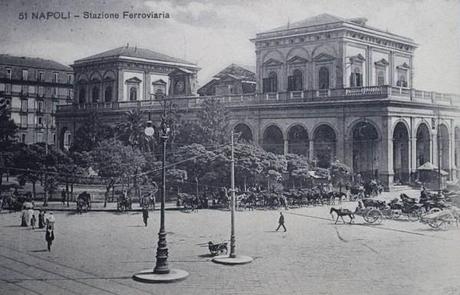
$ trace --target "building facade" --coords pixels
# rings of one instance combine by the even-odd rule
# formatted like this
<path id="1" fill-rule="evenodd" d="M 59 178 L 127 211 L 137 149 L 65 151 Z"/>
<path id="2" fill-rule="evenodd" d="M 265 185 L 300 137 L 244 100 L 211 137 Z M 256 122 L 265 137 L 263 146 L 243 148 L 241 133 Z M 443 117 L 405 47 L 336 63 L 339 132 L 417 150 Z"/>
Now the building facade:
<path id="1" fill-rule="evenodd" d="M 460 173 L 460 102 L 458 95 L 413 89 L 413 56 L 417 45 L 410 39 L 367 26 L 365 18 L 346 19 L 324 14 L 297 23 L 259 34 L 253 40 L 256 50 L 256 94 L 230 94 L 216 97 L 228 106 L 231 114 L 231 125 L 245 140 L 253 142 L 274 153 L 294 153 L 304 155 L 321 167 L 328 167 L 332 161 L 337 160 L 350 166 L 355 174 L 359 173 L 365 178 L 379 178 L 389 190 L 396 184 L 412 182 L 417 176 L 417 168 L 428 162 L 446 171 L 450 180 L 454 180 Z M 136 105 L 125 103 L 109 108 L 102 105 L 64 106 L 60 108 L 59 117 L 62 128 L 70 128 L 72 122 L 80 122 L 90 107 L 99 110 L 107 122 L 114 123 L 120 120 L 122 113 L 134 107 L 146 110 L 158 120 L 162 110 L 159 106 L 139 101 Z M 193 119 L 202 101 L 207 97 L 177 96 L 173 99 L 184 116 Z"/>
<path id="2" fill-rule="evenodd" d="M 77 99 L 76 103 L 81 105 L 90 104 L 135 101 L 154 100 L 156 96 L 187 96 L 196 94 L 196 77 L 198 68 L 195 64 L 176 58 L 171 57 L 146 49 L 126 46 L 110 50 L 85 58 L 75 61 L 72 66 L 75 72 L 75 91 Z"/>
<path id="3" fill-rule="evenodd" d="M 232 64 L 227 67 L 215 75 L 210 81 L 200 88 L 197 91 L 200 96 L 223 95 L 241 94 L 256 93 L 256 82 L 255 73 L 241 66 L 234 64 Z"/>
<path id="4" fill-rule="evenodd" d="M 58 105 L 70 104 L 73 100 L 73 72 L 71 68 L 55 61 L 38 58 L 23 57 L 1 54 L 0 57 L 0 96 L 7 100 L 11 113 L 11 117 L 20 129 L 17 135 L 19 141 L 26 144 L 45 142 L 53 145 L 56 141 L 56 128 L 55 115 Z"/>

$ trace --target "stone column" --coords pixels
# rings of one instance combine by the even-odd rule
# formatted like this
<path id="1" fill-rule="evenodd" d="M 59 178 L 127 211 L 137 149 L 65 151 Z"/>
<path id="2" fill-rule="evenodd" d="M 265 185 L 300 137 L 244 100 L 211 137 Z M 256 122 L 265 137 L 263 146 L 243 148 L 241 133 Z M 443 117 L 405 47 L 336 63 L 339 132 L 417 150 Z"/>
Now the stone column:
<path id="1" fill-rule="evenodd" d="M 394 53 L 395 52 L 391 51 L 389 57 L 389 84 L 390 86 L 394 86 Z"/>
<path id="2" fill-rule="evenodd" d="M 450 127 L 449 144 L 449 180 L 453 180 L 456 178 L 455 175 L 455 140 L 454 123 L 452 119 L 450 123 L 451 129 Z"/>
<path id="3" fill-rule="evenodd" d="M 391 121 L 391 117 L 383 117 L 382 136 L 379 149 L 380 153 L 379 165 L 380 179 L 384 185 L 386 190 L 389 190 L 393 183 L 394 174 L 393 161 L 393 139 L 391 135 L 391 129 L 390 131 Z"/>
<path id="4" fill-rule="evenodd" d="M 438 160 L 438 153 L 437 130 L 435 129 L 432 130 L 431 145 L 432 149 L 430 150 L 432 151 L 431 156 L 431 163 L 432 163 L 436 166 L 438 166 L 439 165 Z"/>
<path id="5" fill-rule="evenodd" d="M 310 140 L 309 141 L 309 160 L 312 161 L 314 160 L 314 140 L 312 139 Z"/>
<path id="6" fill-rule="evenodd" d="M 288 147 L 289 143 L 287 138 L 284 138 L 284 155 L 288 154 Z"/>

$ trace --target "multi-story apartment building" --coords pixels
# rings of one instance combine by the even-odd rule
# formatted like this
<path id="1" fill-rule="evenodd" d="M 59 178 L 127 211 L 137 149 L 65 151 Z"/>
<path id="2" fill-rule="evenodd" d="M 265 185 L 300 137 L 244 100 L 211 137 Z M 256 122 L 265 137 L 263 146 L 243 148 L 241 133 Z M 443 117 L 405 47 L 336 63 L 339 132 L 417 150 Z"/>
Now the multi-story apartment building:
<path id="1" fill-rule="evenodd" d="M 0 54 L 0 96 L 6 99 L 10 107 L 11 117 L 19 128 L 18 137 L 18 141 L 28 144 L 43 142 L 53 145 L 56 140 L 56 131 L 55 114 L 58 106 L 72 102 L 73 96 L 73 71 L 70 67 L 51 60 L 36 58 L 15 56 L 4 54 Z"/>

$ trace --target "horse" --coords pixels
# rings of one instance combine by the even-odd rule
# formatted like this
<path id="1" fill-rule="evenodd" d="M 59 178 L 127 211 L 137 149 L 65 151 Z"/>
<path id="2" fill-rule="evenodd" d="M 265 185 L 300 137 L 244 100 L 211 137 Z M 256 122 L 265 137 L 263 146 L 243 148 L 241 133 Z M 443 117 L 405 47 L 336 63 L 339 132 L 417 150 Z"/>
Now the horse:
<path id="1" fill-rule="evenodd" d="M 333 213 L 334 211 L 337 215 L 337 219 L 335 221 L 335 225 L 340 217 L 342 220 L 344 224 L 345 222 L 342 216 L 347 216 L 350 218 L 350 222 L 349 223 L 351 224 L 354 218 L 354 213 L 347 209 L 337 209 L 333 207 L 331 207 L 330 212 L 332 219 L 333 220 L 334 220 Z"/>

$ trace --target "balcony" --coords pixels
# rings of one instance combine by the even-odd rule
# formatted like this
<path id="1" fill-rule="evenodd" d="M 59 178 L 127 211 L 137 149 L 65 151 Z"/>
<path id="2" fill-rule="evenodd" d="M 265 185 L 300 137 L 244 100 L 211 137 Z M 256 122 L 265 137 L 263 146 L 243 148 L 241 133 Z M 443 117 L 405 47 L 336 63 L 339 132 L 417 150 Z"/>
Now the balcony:
<path id="1" fill-rule="evenodd" d="M 186 109 L 199 107 L 204 100 L 208 98 L 218 99 L 226 105 L 234 107 L 242 106 L 279 104 L 328 102 L 337 101 L 348 101 L 386 99 L 401 101 L 408 101 L 433 104 L 448 105 L 460 105 L 460 96 L 452 94 L 445 94 L 434 92 L 429 92 L 406 88 L 387 86 L 373 86 L 369 87 L 364 87 L 333 89 L 328 89 L 265 93 L 234 95 L 212 96 L 166 97 L 166 101 L 172 101 L 180 108 Z M 109 111 L 112 110 L 121 110 L 133 108 L 162 109 L 161 100 L 156 99 L 153 95 L 151 100 L 106 102 L 77 105 L 58 105 L 58 112 L 67 112 L 91 110 Z"/>

